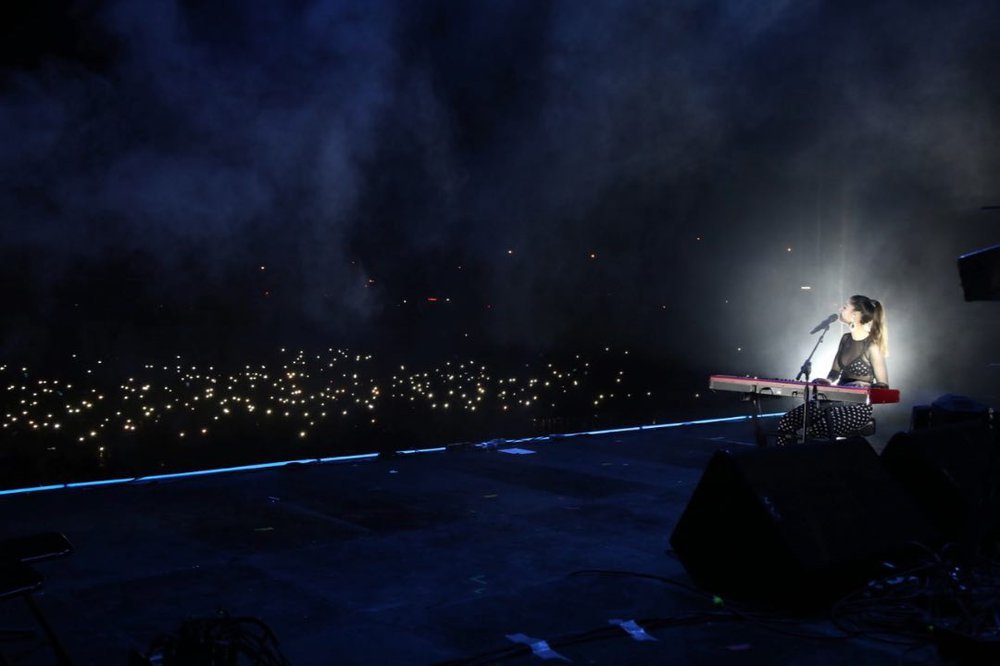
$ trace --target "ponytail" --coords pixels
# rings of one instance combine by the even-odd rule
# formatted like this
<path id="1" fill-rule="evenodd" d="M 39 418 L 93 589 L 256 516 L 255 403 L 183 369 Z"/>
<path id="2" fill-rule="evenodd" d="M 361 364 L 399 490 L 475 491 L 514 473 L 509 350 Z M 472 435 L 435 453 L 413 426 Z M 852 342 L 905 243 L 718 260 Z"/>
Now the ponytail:
<path id="1" fill-rule="evenodd" d="M 879 347 L 883 357 L 888 357 L 888 329 L 884 306 L 878 301 L 872 299 L 873 309 L 871 335 L 874 342 Z"/>

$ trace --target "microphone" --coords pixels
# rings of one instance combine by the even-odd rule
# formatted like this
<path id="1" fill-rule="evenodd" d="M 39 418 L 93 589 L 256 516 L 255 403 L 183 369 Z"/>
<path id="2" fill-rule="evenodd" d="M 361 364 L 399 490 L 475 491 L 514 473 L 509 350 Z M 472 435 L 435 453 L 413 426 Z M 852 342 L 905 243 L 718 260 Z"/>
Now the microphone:
<path id="1" fill-rule="evenodd" d="M 810 334 L 814 334 L 822 330 L 828 329 L 831 324 L 838 319 L 838 314 L 831 314 L 810 331 Z"/>

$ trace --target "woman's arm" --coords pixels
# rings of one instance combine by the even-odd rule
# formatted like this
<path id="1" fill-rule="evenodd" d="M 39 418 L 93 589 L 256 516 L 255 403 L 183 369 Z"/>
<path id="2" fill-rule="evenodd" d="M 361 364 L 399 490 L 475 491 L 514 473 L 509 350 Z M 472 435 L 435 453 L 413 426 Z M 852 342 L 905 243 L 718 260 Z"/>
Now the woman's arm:
<path id="1" fill-rule="evenodd" d="M 869 349 L 869 355 L 873 369 L 874 377 L 874 383 L 889 385 L 886 362 L 884 355 L 878 345 L 872 344 Z"/>
<path id="2" fill-rule="evenodd" d="M 842 337 L 832 363 L 831 369 L 827 376 L 827 380 L 832 383 L 838 381 L 842 373 L 842 369 L 840 361 L 841 352 L 846 338 Z"/>

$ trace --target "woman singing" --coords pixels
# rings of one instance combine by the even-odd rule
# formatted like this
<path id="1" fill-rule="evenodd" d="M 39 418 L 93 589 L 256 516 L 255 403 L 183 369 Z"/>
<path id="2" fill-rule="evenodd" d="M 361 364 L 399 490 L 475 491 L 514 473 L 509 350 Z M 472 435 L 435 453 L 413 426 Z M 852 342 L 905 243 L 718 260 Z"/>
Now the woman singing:
<path id="1" fill-rule="evenodd" d="M 885 359 L 887 355 L 887 327 L 884 309 L 878 301 L 862 295 L 854 295 L 841 307 L 839 320 L 851 328 L 842 338 L 827 379 L 816 378 L 813 383 L 821 385 L 860 386 L 889 386 Z M 809 403 L 808 428 L 805 439 L 845 436 L 866 425 L 872 419 L 872 406 L 867 404 L 835 402 L 820 403 L 814 400 Z M 804 406 L 800 405 L 780 418 L 778 444 L 782 445 L 795 442 L 802 429 Z"/>

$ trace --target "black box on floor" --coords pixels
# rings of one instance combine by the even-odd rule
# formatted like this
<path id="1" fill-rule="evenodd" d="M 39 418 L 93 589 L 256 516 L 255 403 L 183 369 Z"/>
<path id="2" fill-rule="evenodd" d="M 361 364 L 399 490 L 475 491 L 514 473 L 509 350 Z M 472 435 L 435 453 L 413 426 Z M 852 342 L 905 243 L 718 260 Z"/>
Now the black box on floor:
<path id="1" fill-rule="evenodd" d="M 714 453 L 669 541 L 690 574 L 709 591 L 779 603 L 790 602 L 797 605 L 822 604 L 855 588 L 870 578 L 887 572 L 882 563 L 888 559 L 900 562 L 918 553 L 911 542 L 931 543 L 937 538 L 909 497 L 883 467 L 872 447 L 861 437 L 837 442 L 815 443 L 768 449 L 725 450 Z"/>
<path id="2" fill-rule="evenodd" d="M 914 499 L 928 521 L 948 539 L 976 548 L 988 537 L 1000 534 L 1000 442 L 993 427 L 977 421 L 917 429 L 907 433 L 898 433 L 890 439 L 882 454 L 882 462 Z"/>
<path id="3" fill-rule="evenodd" d="M 936 399 L 929 405 L 915 405 L 911 411 L 911 431 L 926 428 L 972 422 L 978 422 L 988 426 L 993 420 L 993 410 L 988 406 L 973 400 L 965 396 L 946 394 Z"/>

